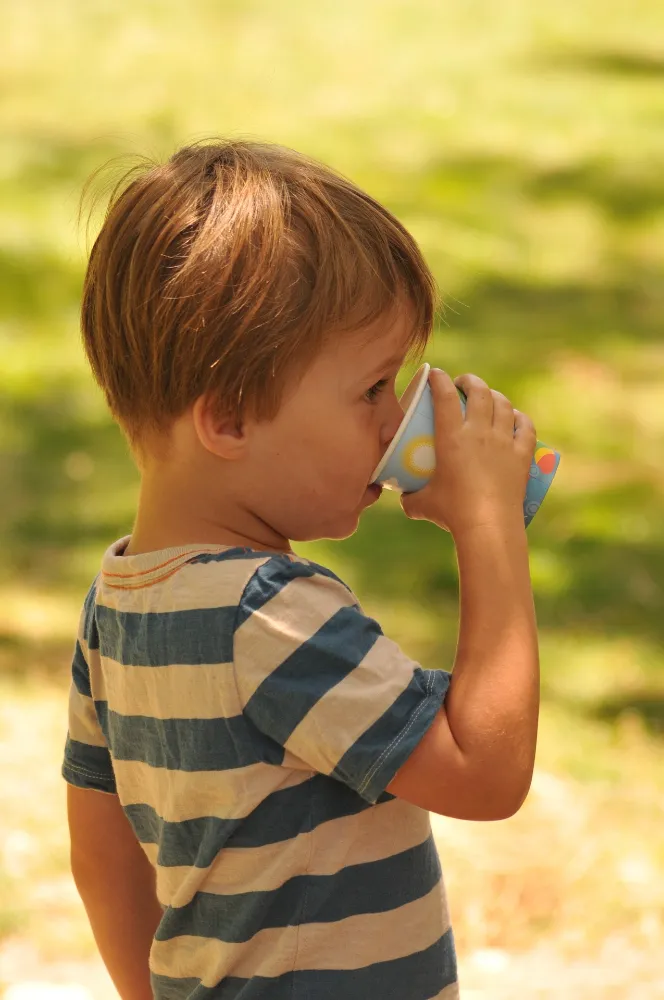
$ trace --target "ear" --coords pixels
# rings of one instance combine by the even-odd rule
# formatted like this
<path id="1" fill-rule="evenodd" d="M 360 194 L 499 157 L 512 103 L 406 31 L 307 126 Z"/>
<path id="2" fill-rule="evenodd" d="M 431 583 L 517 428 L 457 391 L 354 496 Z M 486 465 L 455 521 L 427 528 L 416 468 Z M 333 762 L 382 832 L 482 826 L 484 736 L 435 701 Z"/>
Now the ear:
<path id="1" fill-rule="evenodd" d="M 229 415 L 219 416 L 215 415 L 208 396 L 201 396 L 195 401 L 192 411 L 192 419 L 195 430 L 201 445 L 209 452 L 221 458 L 228 460 L 237 460 L 245 454 L 247 446 L 247 437 L 244 426 L 238 428 L 233 418 Z"/>

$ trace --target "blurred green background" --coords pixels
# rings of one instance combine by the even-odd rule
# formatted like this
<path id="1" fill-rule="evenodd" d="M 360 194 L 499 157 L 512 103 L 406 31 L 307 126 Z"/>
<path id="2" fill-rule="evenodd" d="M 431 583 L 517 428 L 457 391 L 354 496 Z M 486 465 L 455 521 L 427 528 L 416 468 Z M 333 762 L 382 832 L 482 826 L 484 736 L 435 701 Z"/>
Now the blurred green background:
<path id="1" fill-rule="evenodd" d="M 543 695 L 538 771 L 573 789 L 579 803 L 604 802 L 606 827 L 620 833 L 606 855 L 598 847 L 596 878 L 585 888 L 575 941 L 600 945 L 619 932 L 644 956 L 664 944 L 664 847 L 661 839 L 664 717 L 664 340 L 664 10 L 660 0 L 605 5 L 598 0 L 452 0 L 349 0 L 279 3 L 274 0 L 133 0 L 4 0 L 0 159 L 0 674 L 4 703 L 4 762 L 28 760 L 27 743 L 40 737 L 8 719 L 37 717 L 49 692 L 52 780 L 56 783 L 72 636 L 80 604 L 107 544 L 130 531 L 139 480 L 86 368 L 79 339 L 78 313 L 87 237 L 77 218 L 81 189 L 90 172 L 112 157 L 144 153 L 163 159 L 185 142 L 219 134 L 261 138 L 291 145 L 340 169 L 394 211 L 415 234 L 438 278 L 447 309 L 425 358 L 454 374 L 473 370 L 532 415 L 541 439 L 563 455 L 553 488 L 529 530 L 532 570 L 541 635 Z M 367 512 L 357 535 L 344 542 L 298 546 L 342 574 L 391 635 L 427 666 L 451 666 L 456 641 L 457 581 L 452 539 L 426 523 L 407 521 L 392 495 Z M 30 777 L 8 792 L 13 811 L 0 824 L 5 847 L 20 828 L 33 846 L 13 853 L 0 878 L 8 902 L 0 918 L 0 989 L 2 984 L 2 941 L 29 938 L 38 952 L 54 945 L 20 886 L 29 878 L 66 878 L 66 847 L 59 813 L 51 843 L 42 818 L 25 811 Z M 523 948 L 551 938 L 571 921 L 561 908 L 531 917 L 522 899 Z M 464 915 L 459 939 L 469 947 L 512 947 L 507 937 L 483 938 L 476 919 Z M 625 876 L 605 866 L 624 859 L 628 844 L 637 859 Z M 531 831 L 545 857 L 548 831 L 534 822 Z M 587 831 L 600 844 L 604 828 L 590 822 Z"/>

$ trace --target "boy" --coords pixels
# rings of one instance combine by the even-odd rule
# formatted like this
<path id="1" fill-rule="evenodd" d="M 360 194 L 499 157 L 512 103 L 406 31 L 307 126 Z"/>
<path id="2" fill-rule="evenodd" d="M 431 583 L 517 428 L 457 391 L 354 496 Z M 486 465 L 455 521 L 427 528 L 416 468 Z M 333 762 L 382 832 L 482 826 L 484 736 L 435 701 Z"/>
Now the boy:
<path id="1" fill-rule="evenodd" d="M 536 435 L 531 421 L 474 375 L 456 379 L 469 398 L 464 422 L 454 382 L 440 370 L 430 376 L 436 415 L 437 470 L 424 491 L 401 498 L 406 515 L 430 520 L 454 535 L 460 573 L 460 631 L 453 672 L 423 669 L 389 640 L 334 573 L 292 553 L 291 541 L 348 537 L 379 492 L 370 477 L 402 418 L 394 381 L 406 357 L 421 351 L 431 332 L 435 305 L 434 282 L 411 236 L 385 209 L 333 171 L 281 147 L 238 141 L 183 148 L 166 164 L 141 172 L 113 200 L 91 254 L 83 294 L 82 333 L 92 368 L 142 472 L 140 498 L 133 533 L 109 546 L 85 602 L 75 652 L 63 776 L 67 779 L 72 871 L 103 958 L 123 1000 L 425 1000 L 458 997 L 455 951 L 428 811 L 471 820 L 500 820 L 518 811 L 531 785 L 538 716 L 538 650 L 522 505 Z"/>

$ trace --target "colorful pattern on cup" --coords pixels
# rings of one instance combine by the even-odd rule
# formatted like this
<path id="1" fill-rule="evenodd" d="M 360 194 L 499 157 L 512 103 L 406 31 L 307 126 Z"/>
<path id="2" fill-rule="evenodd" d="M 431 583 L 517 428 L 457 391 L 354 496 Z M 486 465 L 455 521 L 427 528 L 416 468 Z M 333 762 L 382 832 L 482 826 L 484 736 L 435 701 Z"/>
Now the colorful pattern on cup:
<path id="1" fill-rule="evenodd" d="M 386 488 L 402 492 L 415 492 L 426 485 L 435 468 L 433 403 L 428 383 L 429 365 L 425 364 L 420 369 L 404 392 L 401 401 L 406 413 L 392 443 L 375 472 L 373 480 L 382 484 Z M 558 452 L 538 440 L 531 466 L 523 508 L 525 527 L 529 525 L 540 506 L 556 473 L 560 460 Z M 465 395 L 458 389 L 462 409 L 465 414 Z"/>
<path id="2" fill-rule="evenodd" d="M 537 440 L 536 448 L 530 470 L 524 505 L 524 520 L 527 527 L 539 508 L 549 488 L 557 470 L 560 460 L 560 454 Z"/>

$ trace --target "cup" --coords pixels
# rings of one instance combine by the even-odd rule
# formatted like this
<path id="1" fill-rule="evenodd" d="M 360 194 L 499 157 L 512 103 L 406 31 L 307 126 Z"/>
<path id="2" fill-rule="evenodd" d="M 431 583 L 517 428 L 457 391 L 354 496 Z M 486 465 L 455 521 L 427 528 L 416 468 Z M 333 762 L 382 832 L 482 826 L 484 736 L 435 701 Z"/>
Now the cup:
<path id="1" fill-rule="evenodd" d="M 434 426 L 434 411 L 430 388 L 428 384 L 430 365 L 425 363 L 418 371 L 408 385 L 400 400 L 404 415 L 396 433 L 372 477 L 372 482 L 399 492 L 415 492 L 423 488 L 431 477 L 435 467 Z M 531 465 L 523 507 L 526 528 L 538 510 L 556 473 L 560 460 L 560 454 L 538 440 Z M 462 391 L 457 389 L 464 414 L 466 397 Z"/>

